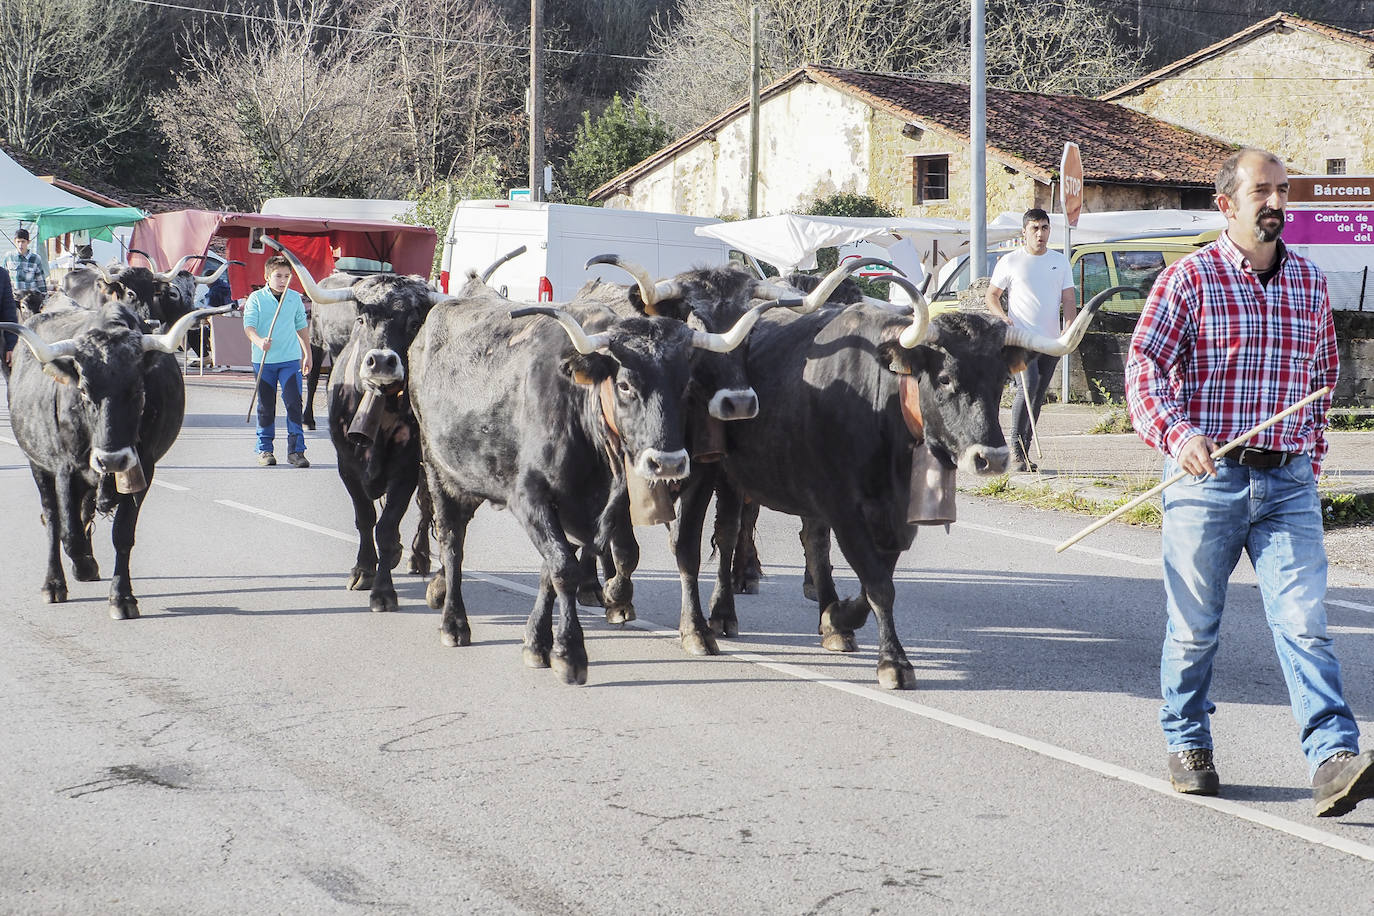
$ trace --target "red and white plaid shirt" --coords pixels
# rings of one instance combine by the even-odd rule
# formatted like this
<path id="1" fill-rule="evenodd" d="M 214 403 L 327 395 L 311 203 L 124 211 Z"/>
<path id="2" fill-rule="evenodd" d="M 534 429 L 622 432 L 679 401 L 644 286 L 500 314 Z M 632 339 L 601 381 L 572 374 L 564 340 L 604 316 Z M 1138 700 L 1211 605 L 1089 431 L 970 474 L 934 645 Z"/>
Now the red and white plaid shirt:
<path id="1" fill-rule="evenodd" d="M 1189 438 L 1203 434 L 1219 445 L 1225 443 L 1324 386 L 1335 386 L 1339 372 L 1339 359 L 1325 276 L 1312 262 L 1279 246 L 1280 269 L 1265 287 L 1250 270 L 1246 258 L 1223 231 L 1217 241 L 1167 267 L 1156 280 L 1133 335 L 1125 370 L 1125 393 L 1133 425 L 1144 442 L 1174 458 Z M 1244 445 L 1310 455 L 1317 474 L 1328 447 L 1324 435 L 1331 398 L 1329 394 L 1251 439 Z"/>

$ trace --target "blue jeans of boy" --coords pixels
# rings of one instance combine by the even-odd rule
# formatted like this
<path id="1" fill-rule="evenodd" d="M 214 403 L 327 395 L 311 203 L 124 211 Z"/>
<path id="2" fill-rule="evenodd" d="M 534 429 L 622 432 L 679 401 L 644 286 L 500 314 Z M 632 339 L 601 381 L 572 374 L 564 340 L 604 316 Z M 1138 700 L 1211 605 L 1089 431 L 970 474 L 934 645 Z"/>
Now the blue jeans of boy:
<path id="1" fill-rule="evenodd" d="M 1168 619 L 1161 663 L 1162 706 L 1159 717 L 1171 753 L 1192 748 L 1213 748 L 1209 717 L 1216 707 L 1207 698 L 1229 576 L 1245 549 L 1255 569 L 1267 619 L 1290 696 L 1292 713 L 1301 728 L 1301 744 L 1312 771 L 1335 751 L 1358 748 L 1358 728 L 1343 696 L 1340 669 L 1329 639 L 1324 604 L 1327 567 L 1320 504 L 1310 461 L 1302 457 L 1278 469 L 1247 468 L 1227 459 L 1217 460 L 1217 477 L 1186 478 L 1164 491 L 1163 556 Z M 1171 458 L 1165 462 L 1164 478 L 1174 475 L 1180 468 Z"/>
<path id="2" fill-rule="evenodd" d="M 273 452 L 275 429 L 276 389 L 280 386 L 285 411 L 289 453 L 305 452 L 305 442 L 303 424 L 302 379 L 299 360 L 263 364 L 257 390 L 257 452 Z"/>

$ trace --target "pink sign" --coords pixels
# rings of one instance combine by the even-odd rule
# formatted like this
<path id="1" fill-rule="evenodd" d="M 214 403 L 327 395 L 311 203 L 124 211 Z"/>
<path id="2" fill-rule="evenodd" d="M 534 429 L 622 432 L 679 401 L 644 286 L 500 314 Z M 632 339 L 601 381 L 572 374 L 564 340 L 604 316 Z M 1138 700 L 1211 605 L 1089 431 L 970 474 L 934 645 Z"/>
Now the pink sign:
<path id="1" fill-rule="evenodd" d="M 1298 209 L 1290 208 L 1285 211 L 1285 225 L 1282 236 L 1286 243 L 1298 245 L 1351 245 L 1374 244 L 1374 210 L 1358 209 Z"/>

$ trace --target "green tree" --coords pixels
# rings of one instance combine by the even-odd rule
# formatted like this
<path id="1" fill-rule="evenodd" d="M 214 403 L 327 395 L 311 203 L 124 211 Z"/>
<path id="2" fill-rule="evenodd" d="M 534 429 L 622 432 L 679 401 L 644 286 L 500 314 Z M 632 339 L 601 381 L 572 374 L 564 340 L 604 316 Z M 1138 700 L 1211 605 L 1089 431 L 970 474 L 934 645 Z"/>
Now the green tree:
<path id="1" fill-rule="evenodd" d="M 577 129 L 573 148 L 564 161 L 559 178 L 565 201 L 582 203 L 586 201 L 591 191 L 619 173 L 648 157 L 666 144 L 669 138 L 667 129 L 660 119 L 646 109 L 636 96 L 627 106 L 618 93 L 594 124 L 588 111 L 583 111 L 583 123 Z"/>

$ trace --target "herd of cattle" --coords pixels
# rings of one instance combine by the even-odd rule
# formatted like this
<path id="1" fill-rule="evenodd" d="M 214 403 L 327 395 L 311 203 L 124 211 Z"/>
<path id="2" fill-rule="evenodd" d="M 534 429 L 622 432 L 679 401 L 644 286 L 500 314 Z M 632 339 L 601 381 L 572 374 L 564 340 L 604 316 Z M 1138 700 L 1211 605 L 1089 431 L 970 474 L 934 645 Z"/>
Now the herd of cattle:
<path id="1" fill-rule="evenodd" d="M 595 593 L 612 623 L 634 619 L 632 577 L 640 558 L 634 528 L 642 503 L 677 504 L 669 536 L 682 579 L 681 644 L 693 655 L 717 654 L 717 636 L 739 633 L 734 606 L 737 553 L 748 553 L 753 531 L 740 529 L 746 504 L 798 516 L 825 649 L 850 652 L 871 608 L 879 631 L 878 682 L 889 689 L 914 687 L 914 672 L 895 630 L 893 571 L 918 530 L 908 516 L 914 455 L 922 448 L 943 467 L 978 474 L 1001 473 L 1009 458 L 997 411 L 1008 373 L 1024 364 L 1030 350 L 1060 354 L 1073 350 L 1108 291 L 1090 302 L 1060 339 L 1027 333 L 980 313 L 952 312 L 930 319 L 921 293 L 901 277 L 915 308 L 864 297 L 847 273 L 872 261 L 851 262 L 827 276 L 762 280 L 734 266 L 697 269 L 663 281 L 611 255 L 593 260 L 622 267 L 635 282 L 623 286 L 591 281 L 568 304 L 533 306 L 505 299 L 474 272 L 456 295 L 440 295 L 419 277 L 335 275 L 317 283 L 293 253 L 284 249 L 313 305 L 317 342 L 335 355 L 328 391 L 328 422 L 342 481 L 353 503 L 360 545 L 348 587 L 369 592 L 372 611 L 398 608 L 392 572 L 401 559 L 400 522 L 417 495 L 422 514 L 411 568 L 427 574 L 431 524 L 444 567 L 429 582 L 427 602 L 442 612 L 441 639 L 451 647 L 473 639 L 461 591 L 466 527 L 484 501 L 511 510 L 543 558 L 538 594 L 524 634 L 524 664 L 552 668 L 566 683 L 585 684 L 589 667 L 576 604 Z M 31 464 L 50 541 L 44 598 L 64 602 L 68 591 L 59 552 L 65 548 L 78 581 L 100 578 L 90 539 L 95 512 L 113 513 L 112 618 L 138 617 L 128 564 L 137 517 L 156 467 L 179 433 L 185 406 L 185 384 L 174 353 L 190 327 L 215 310 L 192 310 L 196 279 L 183 262 L 164 274 L 141 268 L 78 270 L 25 324 L 0 324 L 21 336 L 8 385 L 11 425 Z M 720 560 L 708 619 L 698 587 L 704 519 L 713 495 Z M 829 566 L 831 532 L 862 585 L 858 598 L 839 600 Z M 604 591 L 597 580 L 598 559 L 607 572 Z"/>

